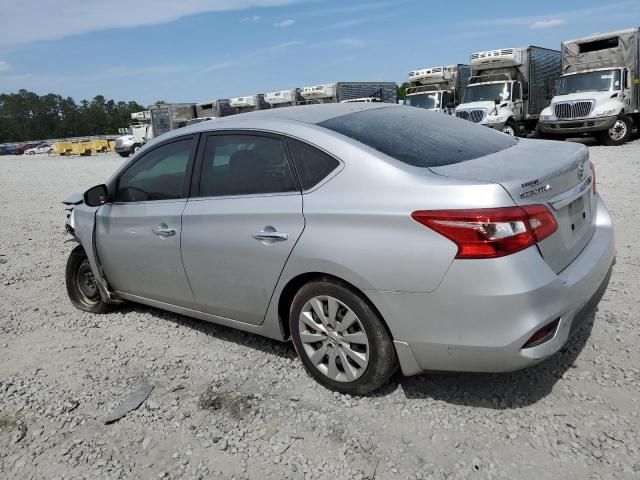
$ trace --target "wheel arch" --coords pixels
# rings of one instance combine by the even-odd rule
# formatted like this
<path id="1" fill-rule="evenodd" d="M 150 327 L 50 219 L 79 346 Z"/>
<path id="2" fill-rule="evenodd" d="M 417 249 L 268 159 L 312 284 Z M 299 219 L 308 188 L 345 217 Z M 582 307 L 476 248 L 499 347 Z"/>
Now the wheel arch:
<path id="1" fill-rule="evenodd" d="M 280 329 L 285 339 L 290 338 L 289 312 L 292 302 L 296 294 L 302 286 L 313 281 L 329 281 L 339 284 L 352 290 L 362 297 L 377 314 L 381 320 L 392 342 L 394 338 L 385 318 L 377 307 L 361 288 L 359 288 L 352 283 L 336 275 L 318 271 L 301 273 L 290 279 L 281 290 L 277 300 L 277 313 Z"/>

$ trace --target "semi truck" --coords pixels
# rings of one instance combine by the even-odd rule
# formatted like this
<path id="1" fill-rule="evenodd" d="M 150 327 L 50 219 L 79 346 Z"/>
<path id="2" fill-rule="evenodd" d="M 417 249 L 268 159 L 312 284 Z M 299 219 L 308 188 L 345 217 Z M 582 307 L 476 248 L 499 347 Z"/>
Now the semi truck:
<path id="1" fill-rule="evenodd" d="M 255 94 L 255 95 L 231 98 L 230 101 L 230 105 L 235 111 L 235 113 L 244 113 L 254 111 L 262 110 L 270 108 L 269 104 L 265 102 L 264 98 L 264 94 Z"/>
<path id="2" fill-rule="evenodd" d="M 292 88 L 294 89 L 275 91 L 264 94 L 264 101 L 269 104 L 271 108 L 278 108 L 297 105 L 304 100 L 300 93 L 300 88 Z"/>
<path id="3" fill-rule="evenodd" d="M 396 86 L 395 82 L 334 82 L 334 83 L 314 85 L 303 87 L 300 92 L 303 100 L 299 104 L 335 103 L 339 103 L 350 100 L 353 101 L 378 101 L 392 103 L 396 103 Z"/>
<path id="4" fill-rule="evenodd" d="M 525 135 L 535 130 L 541 111 L 548 106 L 555 82 L 561 75 L 561 51 L 532 46 L 518 48 L 509 48 L 473 53 L 470 58 L 471 76 L 461 102 L 454 111 L 457 117 L 481 124 L 512 136 Z"/>
<path id="5" fill-rule="evenodd" d="M 404 104 L 444 113 L 453 114 L 455 108 L 460 102 L 470 76 L 470 66 L 465 64 L 452 65 L 418 69 L 409 72 L 408 85 Z"/>
<path id="6" fill-rule="evenodd" d="M 640 27 L 562 42 L 562 76 L 559 81 L 550 106 L 542 111 L 538 128 L 539 136 L 558 139 L 587 135 L 596 136 L 600 142 L 606 145 L 620 145 L 626 142 L 630 137 L 632 129 L 640 124 Z"/>
<path id="7" fill-rule="evenodd" d="M 199 118 L 204 118 L 208 117 L 217 118 L 231 115 L 235 113 L 234 109 L 231 107 L 229 99 L 219 99 L 206 102 L 198 103 L 196 106 L 196 116 Z"/>
<path id="8" fill-rule="evenodd" d="M 114 150 L 122 157 L 126 157 L 135 152 L 151 139 L 154 137 L 153 128 L 151 121 L 151 112 L 149 110 L 145 111 L 135 112 L 131 114 L 132 124 L 122 131 L 123 135 L 116 138 Z"/>
<path id="9" fill-rule="evenodd" d="M 186 126 L 187 121 L 196 117 L 196 103 L 171 103 L 165 104 L 154 105 L 150 107 L 151 122 L 153 130 L 153 133 L 156 137 L 175 129 Z"/>

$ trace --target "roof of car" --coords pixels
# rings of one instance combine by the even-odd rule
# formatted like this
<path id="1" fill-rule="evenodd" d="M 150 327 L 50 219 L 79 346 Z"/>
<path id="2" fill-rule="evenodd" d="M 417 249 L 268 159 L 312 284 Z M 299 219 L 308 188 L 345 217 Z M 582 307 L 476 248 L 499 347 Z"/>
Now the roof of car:
<path id="1" fill-rule="evenodd" d="M 258 120 L 284 120 L 315 124 L 334 118 L 354 113 L 397 106 L 396 104 L 384 103 L 364 103 L 348 103 L 342 104 L 338 103 L 307 105 L 270 109 L 239 114 L 215 119 L 211 122 L 203 122 L 179 129 L 183 133 L 187 131 L 192 132 L 197 132 L 210 130 L 214 127 L 227 128 Z"/>

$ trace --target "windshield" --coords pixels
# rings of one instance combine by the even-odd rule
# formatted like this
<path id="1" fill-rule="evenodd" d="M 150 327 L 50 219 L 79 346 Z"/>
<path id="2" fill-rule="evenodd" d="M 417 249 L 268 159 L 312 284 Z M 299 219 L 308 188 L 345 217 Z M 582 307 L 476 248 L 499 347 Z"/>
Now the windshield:
<path id="1" fill-rule="evenodd" d="M 500 82 L 502 83 L 483 84 L 469 85 L 465 91 L 462 103 L 468 103 L 480 101 L 489 101 L 494 102 L 498 97 L 502 102 L 510 99 L 510 91 L 509 82 Z"/>
<path id="2" fill-rule="evenodd" d="M 432 93 L 425 93 L 410 95 L 405 96 L 405 105 L 413 106 L 428 109 L 434 109 L 440 107 L 440 95 L 437 91 Z"/>
<path id="3" fill-rule="evenodd" d="M 565 76 L 560 79 L 558 90 L 558 95 L 565 95 L 575 93 L 598 91 L 620 90 L 620 70 L 606 70 L 593 72 L 574 74 Z"/>

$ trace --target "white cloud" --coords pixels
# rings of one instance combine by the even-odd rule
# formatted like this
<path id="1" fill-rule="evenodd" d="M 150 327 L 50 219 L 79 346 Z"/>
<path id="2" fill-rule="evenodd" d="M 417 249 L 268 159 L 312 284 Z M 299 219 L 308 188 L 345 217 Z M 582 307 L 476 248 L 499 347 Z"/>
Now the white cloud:
<path id="1" fill-rule="evenodd" d="M 241 21 L 242 22 L 257 21 L 261 19 L 261 16 L 257 15 L 252 15 L 254 16 L 246 17 L 242 18 Z"/>
<path id="2" fill-rule="evenodd" d="M 8 62 L 0 60 L 0 72 L 5 72 L 11 70 L 12 68 L 10 64 Z"/>
<path id="3" fill-rule="evenodd" d="M 285 19 L 285 20 L 278 22 L 274 23 L 273 26 L 276 27 L 281 28 L 285 28 L 293 25 L 294 23 L 295 25 L 295 20 L 291 19 Z"/>
<path id="4" fill-rule="evenodd" d="M 0 29 L 0 46 L 14 45 L 59 38 L 101 30 L 115 28 L 167 23 L 186 16 L 200 13 L 239 10 L 257 7 L 275 7 L 299 3 L 307 0 L 139 0 L 132 2 L 128 0 L 109 0 L 108 5 L 102 0 L 30 0 L 10 1 L 2 0 L 2 29 Z"/>
<path id="5" fill-rule="evenodd" d="M 548 20 L 540 20 L 533 22 L 530 26 L 531 29 L 546 29 L 558 27 L 569 23 L 565 20 L 561 19 L 550 19 Z"/>

